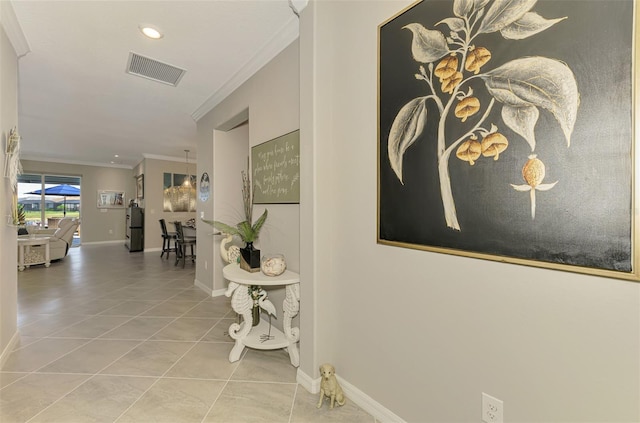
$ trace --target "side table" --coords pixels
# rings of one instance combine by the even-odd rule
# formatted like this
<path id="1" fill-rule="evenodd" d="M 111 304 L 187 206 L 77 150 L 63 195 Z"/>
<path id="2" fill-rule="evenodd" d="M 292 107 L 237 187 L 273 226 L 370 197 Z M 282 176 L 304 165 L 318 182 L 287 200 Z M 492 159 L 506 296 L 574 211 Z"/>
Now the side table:
<path id="1" fill-rule="evenodd" d="M 265 275 L 261 272 L 250 273 L 240 268 L 238 264 L 233 263 L 223 267 L 223 275 L 230 283 L 224 295 L 232 298 L 231 303 L 233 310 L 244 317 L 242 323 L 232 323 L 229 328 L 229 334 L 235 340 L 235 344 L 229 356 L 229 362 L 238 361 L 245 347 L 263 350 L 270 350 L 284 348 L 288 351 L 291 363 L 294 367 L 299 367 L 299 353 L 297 343 L 299 339 L 299 328 L 291 326 L 292 320 L 299 312 L 299 286 L 300 278 L 298 273 L 287 270 L 281 275 L 273 277 Z M 285 299 L 283 303 L 284 313 L 283 326 L 284 332 L 272 327 L 271 331 L 272 339 L 262 340 L 260 335 L 265 335 L 269 329 L 269 324 L 262 320 L 257 326 L 252 327 L 252 315 L 253 301 L 249 293 L 250 286 L 280 286 L 285 285 Z"/>
<path id="2" fill-rule="evenodd" d="M 22 271 L 31 265 L 40 264 L 44 264 L 46 268 L 50 266 L 50 252 L 49 237 L 33 237 L 27 236 L 23 238 L 18 238 L 18 270 Z M 45 247 L 45 256 L 43 257 L 39 255 L 36 257 L 29 255 L 31 245 L 32 246 L 37 246 L 41 245 Z"/>

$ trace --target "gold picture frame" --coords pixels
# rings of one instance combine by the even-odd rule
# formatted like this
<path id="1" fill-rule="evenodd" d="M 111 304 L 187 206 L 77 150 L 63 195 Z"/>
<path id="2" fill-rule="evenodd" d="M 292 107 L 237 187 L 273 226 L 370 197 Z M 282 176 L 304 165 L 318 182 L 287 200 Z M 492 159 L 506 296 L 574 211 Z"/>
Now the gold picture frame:
<path id="1" fill-rule="evenodd" d="M 640 282 L 637 227 L 638 199 L 635 111 L 638 100 L 635 87 L 638 81 L 635 59 L 638 36 L 635 31 L 638 12 L 634 1 L 521 2 L 521 7 L 502 8 L 494 1 L 428 1 L 414 3 L 378 27 L 378 180 L 377 241 L 381 244 Z"/>

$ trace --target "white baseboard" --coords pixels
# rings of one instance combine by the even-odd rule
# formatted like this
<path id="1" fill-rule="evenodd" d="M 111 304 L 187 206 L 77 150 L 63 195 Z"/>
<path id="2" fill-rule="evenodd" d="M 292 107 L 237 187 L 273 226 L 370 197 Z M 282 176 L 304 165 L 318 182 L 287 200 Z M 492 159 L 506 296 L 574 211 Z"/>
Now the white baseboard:
<path id="1" fill-rule="evenodd" d="M 115 244 L 122 244 L 124 248 L 125 242 L 124 238 L 123 240 L 114 240 L 104 241 L 84 242 L 83 240 L 82 245 L 96 245 Z"/>
<path id="2" fill-rule="evenodd" d="M 373 416 L 378 422 L 385 423 L 406 423 L 404 420 L 377 402 L 353 385 L 338 376 L 338 380 L 342 388 L 347 399 L 352 401 L 362 409 Z M 298 368 L 296 379 L 299 384 L 311 393 L 315 394 L 319 393 L 321 378 L 314 379 L 309 376 Z"/>
<path id="3" fill-rule="evenodd" d="M 197 279 L 194 280 L 194 285 L 202 290 L 208 294 L 212 297 L 216 297 L 223 296 L 225 295 L 226 289 L 223 289 L 213 290 L 201 282 Z"/>
<path id="4" fill-rule="evenodd" d="M 217 290 L 213 290 L 211 295 L 214 297 L 225 296 L 226 290 L 227 289 L 219 289 Z"/>
<path id="5" fill-rule="evenodd" d="M 162 248 L 160 247 L 156 248 L 145 248 L 144 250 L 145 254 L 147 252 L 161 252 L 162 250 Z"/>
<path id="6" fill-rule="evenodd" d="M 297 370 L 296 379 L 297 383 L 303 387 L 309 392 L 313 394 L 319 393 L 320 387 L 320 378 L 314 379 L 309 376 L 299 368 Z"/>
<path id="7" fill-rule="evenodd" d="M 0 355 L 0 367 L 1 369 L 4 365 L 9 356 L 14 349 L 15 345 L 18 343 L 19 339 L 19 335 L 18 331 L 16 331 L 7 345 Z"/>
<path id="8" fill-rule="evenodd" d="M 197 279 L 194 280 L 194 285 L 205 292 L 206 293 L 210 296 L 214 296 L 212 290 L 207 286 L 201 282 Z"/>

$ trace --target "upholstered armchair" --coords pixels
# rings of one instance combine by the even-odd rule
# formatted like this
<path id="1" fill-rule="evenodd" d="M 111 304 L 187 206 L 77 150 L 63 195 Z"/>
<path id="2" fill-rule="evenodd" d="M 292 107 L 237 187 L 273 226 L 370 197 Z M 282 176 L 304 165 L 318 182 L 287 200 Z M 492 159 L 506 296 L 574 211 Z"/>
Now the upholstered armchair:
<path id="1" fill-rule="evenodd" d="M 70 218 L 62 218 L 58 224 L 58 228 L 50 235 L 46 233 L 51 230 L 38 230 L 36 236 L 49 236 L 50 254 L 50 261 L 57 260 L 64 258 L 67 254 L 69 248 L 72 243 L 74 233 L 79 225 L 79 220 Z M 35 251 L 43 250 L 40 253 L 44 256 L 44 246 L 35 246 L 31 248 Z M 24 236 L 28 237 L 29 235 Z"/>

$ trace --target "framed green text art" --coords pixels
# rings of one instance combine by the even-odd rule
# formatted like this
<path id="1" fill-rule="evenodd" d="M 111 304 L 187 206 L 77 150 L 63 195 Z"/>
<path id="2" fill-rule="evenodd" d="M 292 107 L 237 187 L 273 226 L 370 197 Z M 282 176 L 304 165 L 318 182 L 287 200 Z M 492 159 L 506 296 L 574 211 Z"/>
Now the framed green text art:
<path id="1" fill-rule="evenodd" d="M 378 242 L 382 244 L 638 281 L 640 277 L 638 253 L 636 159 L 634 120 L 637 99 L 634 93 L 636 79 L 635 22 L 637 15 L 633 1 L 430 0 L 413 4 L 379 26 L 378 121 Z"/>
<path id="2" fill-rule="evenodd" d="M 254 183 L 253 204 L 287 204 L 299 203 L 300 193 L 300 173 L 299 160 L 300 156 L 299 135 L 299 129 L 253 147 L 251 153 L 253 185 Z"/>

